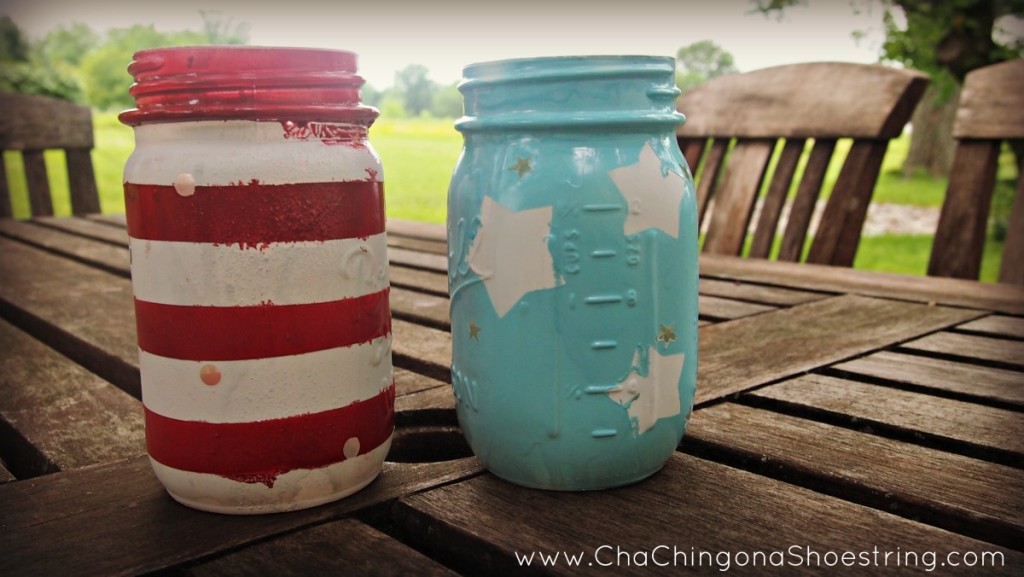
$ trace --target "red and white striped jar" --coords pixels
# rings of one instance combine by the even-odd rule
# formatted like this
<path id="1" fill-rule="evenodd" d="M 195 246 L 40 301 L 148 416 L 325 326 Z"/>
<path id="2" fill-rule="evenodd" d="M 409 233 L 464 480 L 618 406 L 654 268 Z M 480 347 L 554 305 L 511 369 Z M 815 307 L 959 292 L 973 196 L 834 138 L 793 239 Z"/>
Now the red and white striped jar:
<path id="1" fill-rule="evenodd" d="M 382 167 L 366 136 L 378 110 L 360 104 L 355 54 L 343 51 L 245 47 L 180 47 L 139 51 L 130 66 L 137 108 L 121 113 L 120 120 L 134 128 L 136 147 L 125 167 L 124 183 L 148 450 L 156 474 L 174 499 L 201 510 L 240 514 L 293 510 L 329 502 L 358 491 L 378 475 L 392 440 L 394 395 Z"/>

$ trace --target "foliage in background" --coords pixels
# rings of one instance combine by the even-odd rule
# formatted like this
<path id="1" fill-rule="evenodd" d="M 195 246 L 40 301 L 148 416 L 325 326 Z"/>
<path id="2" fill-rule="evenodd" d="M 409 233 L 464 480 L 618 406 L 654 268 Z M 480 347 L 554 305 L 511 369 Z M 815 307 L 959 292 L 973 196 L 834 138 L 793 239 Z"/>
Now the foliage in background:
<path id="1" fill-rule="evenodd" d="M 676 82 L 678 87 L 685 92 L 713 78 L 720 76 L 737 72 L 733 55 L 710 40 L 702 40 L 680 48 L 676 55 Z"/>

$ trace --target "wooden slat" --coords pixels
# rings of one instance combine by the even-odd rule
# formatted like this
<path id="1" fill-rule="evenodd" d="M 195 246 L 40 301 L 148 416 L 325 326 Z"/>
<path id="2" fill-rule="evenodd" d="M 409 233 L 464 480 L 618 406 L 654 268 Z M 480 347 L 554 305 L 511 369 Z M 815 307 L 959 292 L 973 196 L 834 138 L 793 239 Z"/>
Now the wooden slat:
<path id="1" fill-rule="evenodd" d="M 399 248 L 388 248 L 389 261 L 397 264 L 401 266 L 447 274 L 447 257 L 443 255 L 426 253 Z"/>
<path id="2" fill-rule="evenodd" d="M 389 270 L 389 278 L 392 286 L 412 290 L 417 292 L 447 297 L 448 293 L 448 276 L 432 271 L 427 271 L 405 267 L 392 261 Z"/>
<path id="3" fill-rule="evenodd" d="M 1024 318 L 999 315 L 994 315 L 966 323 L 957 327 L 957 330 L 982 333 L 994 336 L 1000 336 L 1008 338 L 1015 338 L 1024 339 Z"/>
<path id="4" fill-rule="evenodd" d="M 2 150 L 0 150 L 0 219 L 13 217 L 12 203 L 10 195 L 10 185 L 8 181 L 8 176 L 6 168 L 6 164 Z"/>
<path id="5" fill-rule="evenodd" d="M 130 260 L 126 237 L 123 247 L 104 242 L 98 242 L 49 227 L 37 225 L 33 222 L 5 220 L 0 222 L 0 235 L 4 235 L 91 266 L 130 279 L 129 264 Z M 46 220 L 42 222 L 54 222 Z"/>
<path id="6" fill-rule="evenodd" d="M 444 381 L 450 380 L 452 341 L 449 332 L 412 323 L 396 318 L 392 321 L 392 346 L 394 365 Z"/>
<path id="7" fill-rule="evenodd" d="M 696 172 L 707 143 L 707 139 L 701 138 L 692 139 L 678 138 L 677 142 L 688 166 L 692 172 Z"/>
<path id="8" fill-rule="evenodd" d="M 813 214 L 819 198 L 826 173 L 836 145 L 836 138 L 820 138 L 815 141 L 787 218 L 787 222 L 779 251 L 778 260 L 798 263 L 803 257 L 803 251 Z"/>
<path id="9" fill-rule="evenodd" d="M 707 295 L 698 297 L 699 316 L 720 320 L 731 320 L 750 316 L 775 310 L 775 307 Z"/>
<path id="10" fill-rule="evenodd" d="M 702 297 L 706 295 L 743 300 L 768 305 L 791 306 L 822 299 L 830 295 L 823 293 L 790 289 L 782 287 L 761 285 L 752 283 L 741 283 L 705 278 L 700 278 L 699 283 L 699 293 Z"/>
<path id="11" fill-rule="evenodd" d="M 443 225 L 416 221 L 389 218 L 387 221 L 387 234 L 399 237 L 415 238 L 430 241 L 442 245 L 446 244 L 446 233 Z"/>
<path id="12" fill-rule="evenodd" d="M 26 150 L 22 153 L 32 215 L 53 215 L 52 199 L 43 151 L 39 150 Z"/>
<path id="13" fill-rule="evenodd" d="M 698 228 L 702 226 L 707 213 L 707 209 L 712 193 L 716 188 L 723 161 L 728 150 L 730 142 L 728 138 L 716 138 L 707 153 L 699 173 L 695 175 L 696 181 Z"/>
<path id="14" fill-rule="evenodd" d="M 700 330 L 700 344 L 696 401 L 703 403 L 760 385 L 871 351 L 980 316 L 978 312 L 942 307 L 932 307 L 905 302 L 866 298 L 851 295 L 831 298 L 727 323 L 705 327 Z"/>
<path id="15" fill-rule="evenodd" d="M 129 279 L 68 260 L 5 238 L 0 238 L 0 269 L 6 272 L 0 276 L 0 315 L 81 365 L 138 398 L 142 393 L 137 363 L 138 358 L 132 290 Z"/>
<path id="16" fill-rule="evenodd" d="M 999 141 L 974 140 L 958 142 L 945 200 L 941 210 L 928 267 L 928 275 L 972 279 L 979 278 L 980 267 L 1000 147 Z"/>
<path id="17" fill-rule="evenodd" d="M 863 64 L 827 62 L 807 62 L 798 64 L 770 67 L 739 74 L 721 76 L 684 93 L 677 101 L 677 108 L 689 118 L 677 131 L 677 135 L 686 138 L 727 135 L 746 138 L 815 137 L 892 138 L 898 136 L 928 84 L 927 76 L 915 70 Z"/>
<path id="18" fill-rule="evenodd" d="M 100 206 L 97 185 L 91 157 L 91 150 L 87 148 L 67 148 L 65 152 L 68 175 L 71 206 L 73 214 L 95 213 L 100 211 Z"/>
<path id="19" fill-rule="evenodd" d="M 855 500 L 863 504 L 913 518 L 979 539 L 1019 549 L 1024 541 L 1024 475 L 1017 469 L 808 420 L 730 403 L 724 403 L 697 412 L 688 426 L 683 447 L 697 446 L 704 454 L 710 449 L 757 471 L 792 479 L 799 484 Z"/>
<path id="20" fill-rule="evenodd" d="M 1024 124 L 1024 61 L 1017 59 L 973 70 L 966 76 L 953 130 L 955 138 L 987 138 L 1004 139 L 1021 138 L 1021 128 Z"/>
<path id="21" fill-rule="evenodd" d="M 812 244 L 807 256 L 807 262 L 852 267 L 868 207 L 887 147 L 887 140 L 856 140 L 852 145 L 824 210 Z"/>
<path id="22" fill-rule="evenodd" d="M 11 482 L 16 480 L 15 476 L 6 468 L 4 463 L 0 460 L 0 484 Z"/>
<path id="23" fill-rule="evenodd" d="M 883 351 L 836 365 L 832 368 L 842 373 L 927 389 L 943 391 L 964 399 L 982 399 L 1002 404 L 1009 404 L 1024 408 L 1024 375 L 1020 372 L 921 356 Z"/>
<path id="24" fill-rule="evenodd" d="M 715 203 L 703 249 L 704 251 L 719 254 L 739 255 L 742 249 L 758 192 L 775 144 L 774 140 L 738 141 L 729 155 L 725 173 L 722 178 L 722 183 L 715 192 Z"/>
<path id="25" fill-rule="evenodd" d="M 763 261 L 756 259 L 743 259 L 719 255 L 701 254 L 699 264 L 701 277 L 779 285 L 797 289 L 804 289 L 838 293 L 845 292 L 889 298 L 905 299 L 916 302 L 961 306 L 1020 315 L 1024 313 L 1024 288 L 1012 285 L 983 283 L 956 279 L 904 275 L 852 269 L 843 271 L 839 275 L 835 267 L 818 265 Z"/>
<path id="26" fill-rule="evenodd" d="M 346 519 L 302 530 L 274 540 L 256 545 L 190 569 L 190 574 L 199 577 L 220 577 L 262 575 L 359 575 L 400 576 L 415 575 L 456 577 L 456 573 L 382 533 L 356 520 Z"/>
<path id="27" fill-rule="evenodd" d="M 113 226 L 95 219 L 79 217 L 45 217 L 34 217 L 31 223 L 63 231 L 87 238 L 96 240 L 117 246 L 128 247 L 128 236 L 126 228 Z"/>
<path id="28" fill-rule="evenodd" d="M 396 398 L 395 408 L 396 414 L 396 421 L 405 421 L 418 422 L 422 420 L 417 416 L 425 412 L 433 413 L 435 417 L 434 422 L 446 419 L 450 422 L 454 420 L 455 398 L 451 386 L 439 381 L 432 381 L 441 385 L 402 396 Z"/>
<path id="29" fill-rule="evenodd" d="M 1015 200 L 1011 209 L 1004 246 L 1004 252 L 1000 269 L 999 282 L 1020 285 L 1024 285 L 1024 180 L 1023 171 L 1018 170 L 1018 187 Z"/>
<path id="30" fill-rule="evenodd" d="M 393 316 L 444 330 L 450 330 L 449 303 L 448 298 L 404 289 L 396 287 L 391 287 L 389 298 Z"/>
<path id="31" fill-rule="evenodd" d="M 1024 369 L 1024 342 L 1020 341 L 954 333 L 950 332 L 939 332 L 901 345 L 908 350 L 921 351 L 939 354 L 947 357 L 964 359 L 970 361 L 987 361 L 1012 368 Z"/>
<path id="32" fill-rule="evenodd" d="M 749 252 L 748 257 L 769 258 L 776 234 L 779 219 L 787 198 L 793 177 L 804 148 L 804 141 L 797 139 L 788 139 L 784 146 L 775 167 L 771 182 L 764 200 Z"/>
<path id="33" fill-rule="evenodd" d="M 808 549 L 822 555 L 828 551 L 891 551 L 937 551 L 940 559 L 949 551 L 1001 550 L 1005 556 L 1005 567 L 975 569 L 976 573 L 1013 574 L 1024 560 L 1024 555 L 916 522 L 737 469 L 685 455 L 674 455 L 662 471 L 631 487 L 593 492 L 550 492 L 525 489 L 486 475 L 401 499 L 393 510 L 396 521 L 416 547 L 460 570 L 477 574 L 510 575 L 528 572 L 516 559 L 532 552 L 582 554 L 578 567 L 564 561 L 542 568 L 536 555 L 530 572 L 557 575 L 650 575 L 662 570 L 667 574 L 763 574 L 812 575 L 841 571 L 819 564 L 778 568 L 739 563 L 737 552 L 784 552 L 795 545 L 800 560 Z M 841 573 L 855 575 L 917 575 L 923 567 L 898 567 L 844 566 Z M 718 556 L 719 564 L 706 557 L 702 568 L 691 567 L 687 556 L 704 552 Z M 651 556 L 670 565 L 657 567 Z M 622 550 L 628 560 L 616 556 Z"/>
<path id="34" fill-rule="evenodd" d="M 0 144 L 0 149 L 37 150 L 64 148 L 92 148 L 94 143 L 90 108 L 64 100 L 43 96 L 19 93 L 1 92 L 0 97 Z"/>
<path id="35" fill-rule="evenodd" d="M 826 376 L 810 374 L 748 393 L 751 397 L 784 403 L 788 406 L 809 409 L 852 420 L 860 427 L 884 427 L 909 439 L 928 439 L 984 457 L 1012 463 L 1018 467 L 1024 466 L 1024 414 L 1013 411 Z"/>
<path id="36" fill-rule="evenodd" d="M 0 574 L 10 577 L 21 575 L 136 575 L 172 567 L 310 525 L 342 517 L 346 514 L 441 484 L 475 475 L 481 469 L 478 461 L 472 458 L 438 463 L 412 464 L 385 463 L 381 475 L 365 489 L 332 504 L 287 514 L 244 516 L 217 515 L 189 509 L 171 500 L 155 477 L 146 457 L 117 464 L 83 469 L 0 485 L 0 509 L 3 513 L 4 530 L 0 532 Z"/>
<path id="37" fill-rule="evenodd" d="M 143 415 L 141 403 L 4 321 L 0 321 L 0 391 L 0 417 L 13 438 L 3 435 L 7 464 L 23 478 L 120 460 L 145 454 Z"/>

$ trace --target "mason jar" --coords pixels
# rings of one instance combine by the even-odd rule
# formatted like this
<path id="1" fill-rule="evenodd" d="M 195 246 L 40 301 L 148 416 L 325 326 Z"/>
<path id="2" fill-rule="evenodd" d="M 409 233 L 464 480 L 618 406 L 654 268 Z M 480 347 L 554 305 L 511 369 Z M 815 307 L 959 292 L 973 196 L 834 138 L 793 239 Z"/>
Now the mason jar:
<path id="1" fill-rule="evenodd" d="M 675 131 L 684 118 L 675 108 L 674 59 L 649 56 L 596 56 L 517 59 L 466 66 L 461 88 L 466 114 L 455 123 L 465 142 L 449 188 L 447 232 L 453 350 L 452 377 L 459 422 L 472 449 L 492 473 L 511 482 L 537 488 L 565 490 L 601 489 L 632 483 L 657 472 L 676 449 L 691 412 L 697 371 L 697 226 L 693 179 L 676 142 Z"/>
<path id="2" fill-rule="evenodd" d="M 378 476 L 392 439 L 394 397 L 382 165 L 366 137 L 377 110 L 361 104 L 355 54 L 343 51 L 249 47 L 176 47 L 139 51 L 130 66 L 136 108 L 122 113 L 119 120 L 133 127 L 136 147 L 125 166 L 124 186 L 148 453 L 156 474 L 173 498 L 189 506 L 222 513 L 257 513 L 298 509 L 325 503 L 356 492 Z"/>

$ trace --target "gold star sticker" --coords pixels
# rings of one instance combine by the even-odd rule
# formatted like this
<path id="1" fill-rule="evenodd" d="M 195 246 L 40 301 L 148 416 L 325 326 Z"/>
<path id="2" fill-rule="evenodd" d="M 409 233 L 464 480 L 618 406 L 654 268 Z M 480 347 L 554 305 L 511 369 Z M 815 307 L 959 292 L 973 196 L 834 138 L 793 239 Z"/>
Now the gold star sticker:
<path id="1" fill-rule="evenodd" d="M 475 320 L 471 320 L 468 326 L 469 332 L 471 338 L 478 342 L 479 341 L 478 336 L 482 328 L 475 324 Z"/>
<path id="2" fill-rule="evenodd" d="M 525 158 L 516 156 L 518 157 L 514 166 L 509 167 L 509 170 L 512 170 L 518 172 L 520 179 L 527 173 L 532 171 L 532 167 L 530 165 L 530 158 L 528 157 Z"/>
<path id="3" fill-rule="evenodd" d="M 664 343 L 666 349 L 671 342 L 677 340 L 677 336 L 673 328 L 675 324 L 666 325 L 659 323 L 660 331 L 655 341 Z"/>

